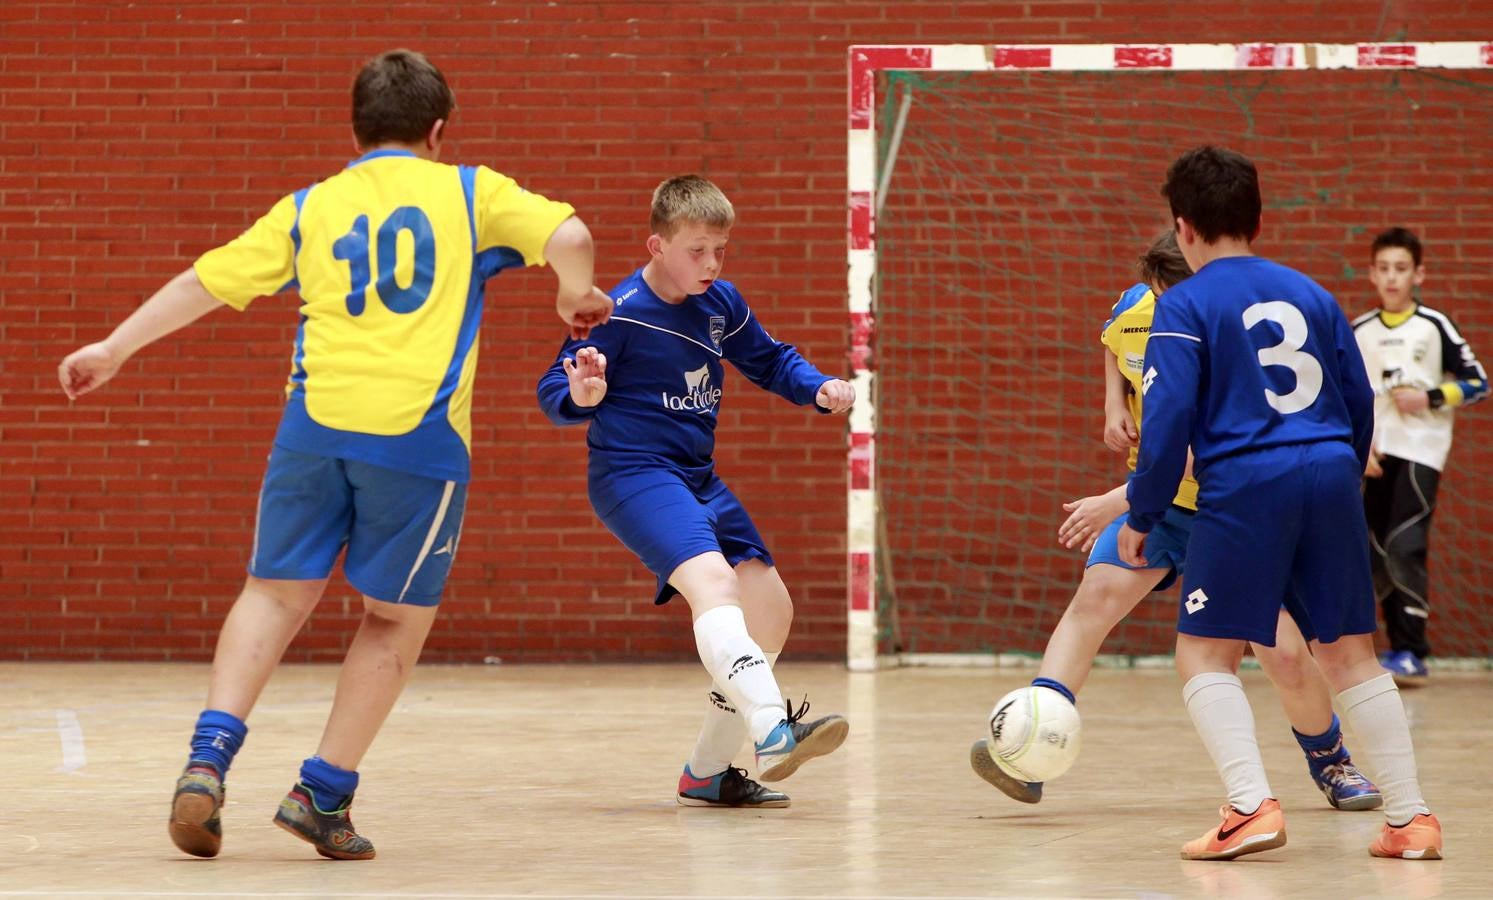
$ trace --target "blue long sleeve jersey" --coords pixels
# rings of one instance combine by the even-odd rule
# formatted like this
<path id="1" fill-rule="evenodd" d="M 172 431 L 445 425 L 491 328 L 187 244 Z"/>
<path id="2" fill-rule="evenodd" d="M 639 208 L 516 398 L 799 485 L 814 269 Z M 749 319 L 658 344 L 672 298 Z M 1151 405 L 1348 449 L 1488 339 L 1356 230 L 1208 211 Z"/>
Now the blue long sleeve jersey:
<path id="1" fill-rule="evenodd" d="M 1159 299 L 1145 355 L 1143 385 L 1145 415 L 1138 464 L 1128 483 L 1129 525 L 1145 534 L 1161 519 L 1177 490 L 1190 444 L 1194 457 L 1194 472 L 1206 492 L 1207 467 L 1240 453 L 1284 445 L 1344 440 L 1353 446 L 1361 464 L 1366 463 L 1373 431 L 1373 395 L 1350 323 L 1331 295 L 1305 275 L 1261 257 L 1218 258 Z"/>
<path id="2" fill-rule="evenodd" d="M 589 476 L 593 480 L 639 467 L 664 466 L 698 476 L 713 466 L 714 433 L 723 396 L 723 360 L 728 360 L 750 381 L 799 405 L 813 405 L 820 386 L 832 379 L 815 368 L 790 345 L 774 340 L 756 319 L 739 291 L 730 282 L 716 281 L 704 292 L 675 305 L 664 301 L 649 288 L 639 269 L 612 290 L 615 304 L 612 318 L 583 341 L 567 340 L 537 386 L 539 404 L 548 417 L 558 425 L 588 422 Z M 579 408 L 572 402 L 562 361 L 585 347 L 595 347 L 607 357 L 608 394 L 596 407 Z"/>

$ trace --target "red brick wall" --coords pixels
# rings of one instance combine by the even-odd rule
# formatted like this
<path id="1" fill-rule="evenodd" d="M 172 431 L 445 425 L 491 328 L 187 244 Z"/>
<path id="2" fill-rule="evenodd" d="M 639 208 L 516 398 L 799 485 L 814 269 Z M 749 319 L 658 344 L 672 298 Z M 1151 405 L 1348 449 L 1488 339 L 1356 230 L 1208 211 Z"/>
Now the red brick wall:
<path id="1" fill-rule="evenodd" d="M 446 158 L 491 164 L 535 190 L 576 203 L 598 238 L 602 281 L 615 281 L 640 260 L 649 190 L 664 175 L 696 170 L 720 182 L 741 211 L 729 270 L 765 321 L 827 370 L 843 369 L 845 45 L 878 42 L 1487 39 L 1487 4 L 1423 2 L 965 3 L 405 3 L 379 11 L 378 4 L 41 2 L 0 3 L 0 344 L 0 601 L 7 613 L 0 658 L 205 659 L 243 575 L 258 477 L 274 425 L 295 315 L 291 299 L 265 300 L 241 317 L 226 310 L 140 354 L 105 391 L 69 406 L 56 389 L 55 364 L 71 347 L 97 338 L 198 253 L 235 235 L 278 197 L 338 167 L 351 152 L 346 109 L 349 80 L 363 58 L 394 45 L 428 52 L 453 80 L 460 104 Z M 544 273 L 506 273 L 491 285 L 480 369 L 474 486 L 461 554 L 427 660 L 681 658 L 692 653 L 683 609 L 651 610 L 646 575 L 595 522 L 584 497 L 581 432 L 554 430 L 535 409 L 531 386 L 559 340 Z M 794 655 L 838 657 L 843 638 L 843 421 L 811 416 L 734 380 L 728 387 L 719 463 L 766 533 L 798 604 Z M 356 597 L 337 581 L 288 658 L 334 659 L 346 645 Z"/>

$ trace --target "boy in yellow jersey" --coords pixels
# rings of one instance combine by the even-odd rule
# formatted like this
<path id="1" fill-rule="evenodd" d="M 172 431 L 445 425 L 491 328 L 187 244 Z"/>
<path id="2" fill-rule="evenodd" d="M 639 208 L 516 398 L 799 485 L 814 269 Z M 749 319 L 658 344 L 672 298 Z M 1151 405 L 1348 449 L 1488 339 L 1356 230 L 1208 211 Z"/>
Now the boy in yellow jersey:
<path id="1" fill-rule="evenodd" d="M 1063 504 L 1070 515 L 1059 529 L 1059 539 L 1065 546 L 1090 551 L 1083 580 L 1050 638 L 1034 685 L 1054 690 L 1074 702 L 1090 671 L 1093 659 L 1111 630 L 1151 591 L 1168 588 L 1184 570 L 1192 517 L 1197 508 L 1198 483 L 1189 474 L 1182 480 L 1172 506 L 1146 542 L 1146 567 L 1134 568 L 1119 557 L 1115 538 L 1128 513 L 1125 482 L 1105 494 Z M 1283 609 L 1278 618 L 1276 647 L 1252 645 L 1263 670 L 1277 686 L 1294 734 L 1306 756 L 1312 778 L 1333 808 L 1348 810 L 1374 809 L 1383 803 L 1379 791 L 1356 769 L 1343 743 L 1327 684 L 1315 665 L 1295 621 Z M 1137 462 L 1145 350 L 1157 301 L 1163 292 L 1192 274 L 1171 230 L 1158 237 L 1139 262 L 1142 282 L 1122 293 L 1102 331 L 1106 380 L 1106 445 L 1117 451 L 1127 451 L 1131 471 Z M 1015 799 L 1032 804 L 1041 801 L 1042 784 L 1017 780 L 997 765 L 982 739 L 971 750 L 971 763 L 979 775 Z"/>
<path id="2" fill-rule="evenodd" d="M 469 474 L 470 411 L 485 280 L 507 267 L 550 264 L 558 278 L 557 310 L 578 337 L 607 320 L 613 304 L 594 284 L 591 235 L 569 206 L 520 189 L 512 180 L 486 167 L 444 165 L 437 162 L 455 99 L 441 72 L 417 52 L 394 49 L 367 62 L 353 84 L 352 121 L 359 157 L 332 177 L 285 197 L 239 238 L 205 254 L 143 304 L 104 340 L 71 353 L 58 367 L 62 387 L 71 399 L 104 385 L 136 350 L 225 305 L 241 311 L 256 297 L 298 287 L 302 302 L 282 417 L 264 478 L 246 584 L 223 625 L 214 657 L 206 707 L 198 720 L 187 765 L 176 786 L 169 823 L 172 841 L 187 854 L 212 858 L 220 849 L 224 778 L 248 730 L 244 722 L 285 649 L 320 599 L 336 558 L 346 548 L 345 575 L 364 596 L 364 616 L 345 658 L 326 730 L 274 820 L 331 859 L 372 859 L 375 847 L 353 829 L 349 814 L 360 761 L 401 692 L 428 633 L 457 548 Z"/>

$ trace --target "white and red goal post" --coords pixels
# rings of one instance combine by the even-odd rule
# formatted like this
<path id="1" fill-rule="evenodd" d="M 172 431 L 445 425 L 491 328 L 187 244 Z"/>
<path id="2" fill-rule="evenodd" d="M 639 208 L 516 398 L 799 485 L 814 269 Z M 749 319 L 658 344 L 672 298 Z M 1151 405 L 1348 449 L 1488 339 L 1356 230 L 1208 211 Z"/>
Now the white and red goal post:
<path id="1" fill-rule="evenodd" d="M 878 622 L 878 516 L 876 457 L 877 390 L 873 352 L 875 337 L 874 281 L 877 269 L 876 244 L 877 181 L 880 173 L 875 122 L 878 73 L 892 70 L 942 72 L 1018 71 L 1027 72 L 1322 70 L 1493 69 L 1493 42 L 1442 42 L 1351 44 L 1271 43 L 1238 44 L 856 45 L 848 51 L 848 303 L 851 337 L 850 350 L 858 399 L 850 421 L 847 527 L 848 602 L 847 661 L 851 670 L 868 671 L 889 660 L 877 654 L 884 623 Z"/>

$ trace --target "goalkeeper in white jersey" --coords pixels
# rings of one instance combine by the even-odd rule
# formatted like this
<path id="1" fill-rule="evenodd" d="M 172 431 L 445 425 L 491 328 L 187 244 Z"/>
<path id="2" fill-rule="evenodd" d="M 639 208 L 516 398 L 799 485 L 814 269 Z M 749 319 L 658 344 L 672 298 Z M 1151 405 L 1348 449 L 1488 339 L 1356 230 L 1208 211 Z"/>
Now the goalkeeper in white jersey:
<path id="1" fill-rule="evenodd" d="M 1427 675 L 1425 659 L 1432 651 L 1426 634 L 1430 613 L 1427 559 L 1428 541 L 1441 474 L 1450 451 L 1455 408 L 1479 401 L 1488 394 L 1487 376 L 1471 348 L 1448 316 L 1417 301 L 1414 289 L 1424 281 L 1421 241 L 1410 230 L 1396 226 L 1378 235 L 1372 243 L 1370 277 L 1379 294 L 1381 306 L 1357 318 L 1352 325 L 1375 392 L 1375 432 L 1364 492 L 1376 586 L 1391 650 L 1380 660 L 1401 684 L 1423 683 Z"/>

